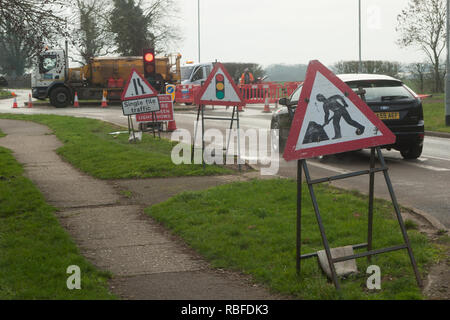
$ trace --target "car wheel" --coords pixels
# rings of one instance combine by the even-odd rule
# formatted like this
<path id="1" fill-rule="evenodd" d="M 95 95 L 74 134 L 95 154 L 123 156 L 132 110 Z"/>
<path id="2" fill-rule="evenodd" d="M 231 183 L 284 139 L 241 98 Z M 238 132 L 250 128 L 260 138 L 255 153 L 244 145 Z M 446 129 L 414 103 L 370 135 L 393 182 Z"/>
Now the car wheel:
<path id="1" fill-rule="evenodd" d="M 188 106 L 192 105 L 194 103 L 186 102 L 185 101 L 185 105 Z"/>
<path id="2" fill-rule="evenodd" d="M 57 108 L 63 108 L 68 106 L 70 101 L 70 97 L 68 89 L 67 89 L 63 87 L 57 87 L 51 91 L 50 98 L 50 100 L 51 104 Z"/>
<path id="3" fill-rule="evenodd" d="M 274 120 L 271 124 L 271 129 L 275 129 L 271 131 L 271 147 L 273 152 L 279 152 L 280 154 L 284 152 L 284 149 L 285 145 L 283 141 L 280 136 L 280 132 L 281 128 L 280 124 L 278 120 Z M 275 130 L 277 129 L 278 131 Z"/>
<path id="4" fill-rule="evenodd" d="M 408 149 L 402 150 L 400 152 L 403 158 L 406 159 L 415 159 L 419 158 L 421 154 L 423 149 L 423 145 L 414 145 Z"/>

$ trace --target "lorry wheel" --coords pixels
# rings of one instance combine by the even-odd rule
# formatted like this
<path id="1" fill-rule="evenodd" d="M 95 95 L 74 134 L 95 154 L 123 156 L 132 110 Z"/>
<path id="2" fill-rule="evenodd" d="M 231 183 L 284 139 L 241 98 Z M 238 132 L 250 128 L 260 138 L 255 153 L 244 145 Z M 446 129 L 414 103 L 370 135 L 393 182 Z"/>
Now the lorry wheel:
<path id="1" fill-rule="evenodd" d="M 67 89 L 63 87 L 58 87 L 54 89 L 53 89 L 50 94 L 50 100 L 51 104 L 57 108 L 63 108 L 68 106 L 70 101 L 70 95 L 68 89 Z"/>

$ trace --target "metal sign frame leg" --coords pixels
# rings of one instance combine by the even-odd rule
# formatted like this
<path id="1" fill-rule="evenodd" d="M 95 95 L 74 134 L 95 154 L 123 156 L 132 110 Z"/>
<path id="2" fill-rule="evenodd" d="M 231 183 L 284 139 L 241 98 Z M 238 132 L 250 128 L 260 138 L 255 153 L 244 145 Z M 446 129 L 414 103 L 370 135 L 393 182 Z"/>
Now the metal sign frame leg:
<path id="1" fill-rule="evenodd" d="M 240 139 L 240 125 L 239 116 L 239 112 L 235 112 L 237 113 L 237 130 L 238 148 L 238 164 L 239 172 L 241 172 L 241 166 L 240 162 L 241 156 Z"/>
<path id="2" fill-rule="evenodd" d="M 372 242 L 373 234 L 372 236 L 373 224 L 373 212 L 374 194 L 374 190 L 375 172 L 371 171 L 375 168 L 375 148 L 371 148 L 370 161 L 370 170 L 371 168 L 369 175 L 369 195 L 368 218 L 368 226 L 367 247 L 367 251 L 371 251 L 372 249 Z M 370 263 L 371 259 L 371 255 L 368 256 L 368 260 Z"/>
<path id="3" fill-rule="evenodd" d="M 204 155 L 205 145 L 204 138 L 205 134 L 204 123 L 204 106 L 203 104 L 201 108 L 202 126 L 202 159 L 203 169 L 207 168 L 204 160 Z"/>
<path id="4" fill-rule="evenodd" d="M 191 157 L 191 162 L 192 164 L 194 160 L 195 148 L 196 139 L 197 135 L 198 125 L 200 114 L 201 110 L 200 112 L 201 105 L 199 105 L 198 108 L 197 115 L 194 132 L 194 137 L 191 149 L 192 150 Z"/>
<path id="5" fill-rule="evenodd" d="M 133 142 L 136 143 L 135 131 L 134 128 L 133 121 L 131 117 L 132 116 L 128 116 L 129 123 L 131 128 L 131 132 L 133 133 Z"/>
<path id="6" fill-rule="evenodd" d="M 305 160 L 297 160 L 297 223 L 296 227 L 297 231 L 296 238 L 296 271 L 298 276 L 300 276 L 301 268 L 301 222 L 302 200 L 302 162 Z"/>
<path id="7" fill-rule="evenodd" d="M 130 120 L 130 116 L 127 116 L 127 120 L 128 124 L 127 122 L 128 126 L 128 133 L 130 136 L 131 131 Z"/>
<path id="8" fill-rule="evenodd" d="M 161 138 L 160 134 L 160 130 L 159 125 L 157 120 L 157 116 L 156 112 L 152 112 L 152 123 L 153 121 L 152 126 L 154 130 L 156 126 L 157 128 L 159 140 Z M 153 132 L 154 138 L 156 137 L 155 134 L 155 132 Z"/>
<path id="9" fill-rule="evenodd" d="M 407 234 L 406 228 L 403 221 L 397 200 L 395 195 L 391 181 L 387 170 L 383 171 L 384 176 L 390 195 L 396 213 L 397 219 L 399 223 L 403 238 L 406 245 L 409 257 L 411 262 L 418 286 L 422 288 L 422 282 L 414 256 L 412 250 L 408 235 Z M 384 158 L 381 151 L 380 147 L 377 147 L 376 149 L 379 160 L 382 166 L 386 167 Z"/>
<path id="10" fill-rule="evenodd" d="M 153 138 L 156 138 L 155 129 L 155 122 L 154 117 L 155 115 L 153 111 L 152 114 L 152 128 Z"/>
<path id="11" fill-rule="evenodd" d="M 321 217 L 318 205 L 313 186 L 310 176 L 306 160 L 303 160 L 302 163 L 303 169 L 305 173 L 306 180 L 308 184 L 308 188 L 313 205 L 317 221 L 321 235 L 327 258 L 332 277 L 332 280 L 336 288 L 339 292 L 340 287 L 338 279 L 332 257 L 330 248 L 329 243 L 326 236 L 324 226 Z"/>
<path id="12" fill-rule="evenodd" d="M 228 153 L 230 141 L 231 139 L 231 134 L 233 126 L 234 114 L 235 116 L 236 108 L 238 107 L 234 106 L 233 108 L 232 115 L 232 119 L 230 125 L 230 131 L 228 137 L 227 145 L 225 154 L 225 158 L 226 158 Z"/>

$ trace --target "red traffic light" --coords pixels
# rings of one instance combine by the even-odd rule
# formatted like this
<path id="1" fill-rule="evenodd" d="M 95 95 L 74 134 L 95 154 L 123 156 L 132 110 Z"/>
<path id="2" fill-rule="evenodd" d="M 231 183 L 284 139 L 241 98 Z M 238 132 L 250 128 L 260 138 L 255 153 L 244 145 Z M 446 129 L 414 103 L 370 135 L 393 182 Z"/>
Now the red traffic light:
<path id="1" fill-rule="evenodd" d="M 147 80 L 156 78 L 156 59 L 155 55 L 154 48 L 145 48 L 147 49 L 143 49 L 143 66 L 144 76 Z"/>
<path id="2" fill-rule="evenodd" d="M 154 54 L 149 52 L 144 55 L 144 60 L 147 62 L 152 62 L 154 59 Z"/>

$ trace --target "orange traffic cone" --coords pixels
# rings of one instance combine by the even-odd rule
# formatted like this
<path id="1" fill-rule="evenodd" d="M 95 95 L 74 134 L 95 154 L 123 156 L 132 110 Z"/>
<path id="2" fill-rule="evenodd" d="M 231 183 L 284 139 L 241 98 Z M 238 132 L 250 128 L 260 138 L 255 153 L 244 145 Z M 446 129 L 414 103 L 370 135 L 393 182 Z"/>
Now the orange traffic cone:
<path id="1" fill-rule="evenodd" d="M 13 95 L 14 99 L 13 103 L 13 107 L 11 108 L 18 108 L 17 99 L 16 100 L 16 95 L 13 91 L 11 94 Z"/>
<path id="2" fill-rule="evenodd" d="M 73 107 L 77 108 L 78 106 L 79 108 L 79 103 L 78 99 L 77 92 L 75 92 L 74 101 Z"/>
<path id="3" fill-rule="evenodd" d="M 103 91 L 102 100 L 101 107 L 103 108 L 107 107 L 106 92 L 107 91 Z"/>
<path id="4" fill-rule="evenodd" d="M 31 94 L 29 94 L 28 108 L 32 108 L 33 105 L 32 104 Z"/>
<path id="5" fill-rule="evenodd" d="M 167 130 L 169 132 L 171 132 L 177 130 L 176 124 L 175 120 L 171 120 L 173 121 L 168 121 Z"/>
<path id="6" fill-rule="evenodd" d="M 268 95 L 266 92 L 265 103 L 263 112 L 266 113 L 270 113 L 271 111 L 270 112 L 269 100 Z"/>

